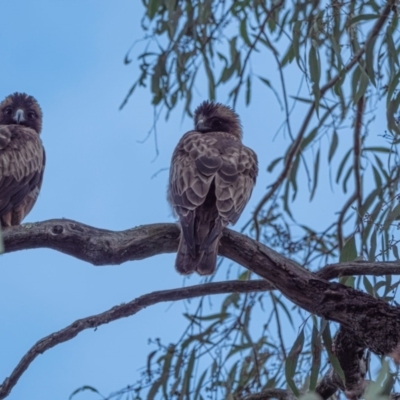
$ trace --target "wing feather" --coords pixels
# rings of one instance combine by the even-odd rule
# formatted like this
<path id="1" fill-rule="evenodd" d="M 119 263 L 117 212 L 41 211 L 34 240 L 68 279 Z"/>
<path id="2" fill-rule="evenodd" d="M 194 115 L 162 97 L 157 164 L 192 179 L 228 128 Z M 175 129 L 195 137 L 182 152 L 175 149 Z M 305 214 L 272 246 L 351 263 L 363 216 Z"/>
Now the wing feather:
<path id="1" fill-rule="evenodd" d="M 255 182 L 258 171 L 257 155 L 250 149 L 238 142 L 235 146 L 231 146 L 226 152 L 222 154 L 223 165 L 216 175 L 215 181 L 217 204 L 218 211 L 221 217 L 231 224 L 235 224 L 239 218 L 245 206 L 250 198 Z"/>
<path id="2" fill-rule="evenodd" d="M 32 197 L 31 192 L 38 192 L 42 180 L 44 168 L 45 158 L 44 150 L 40 139 L 37 133 L 33 130 L 29 128 L 17 125 L 0 125 L 0 216 L 5 214 L 19 206 L 22 202 L 27 201 L 27 211 L 25 214 L 30 211 L 37 196 L 37 194 Z M 30 194 L 31 199 L 24 200 Z"/>

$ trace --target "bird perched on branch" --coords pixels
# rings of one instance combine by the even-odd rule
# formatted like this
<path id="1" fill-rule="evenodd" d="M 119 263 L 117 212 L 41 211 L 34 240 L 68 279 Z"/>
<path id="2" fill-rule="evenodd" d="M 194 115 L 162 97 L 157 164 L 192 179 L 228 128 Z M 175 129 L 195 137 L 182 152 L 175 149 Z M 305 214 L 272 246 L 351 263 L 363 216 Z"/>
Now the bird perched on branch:
<path id="1" fill-rule="evenodd" d="M 5 98 L 0 104 L 0 222 L 3 227 L 18 225 L 31 210 L 37 199 L 42 182 L 45 163 L 45 152 L 39 135 L 42 127 L 42 111 L 35 98 L 24 93 L 15 93 Z"/>
<path id="2" fill-rule="evenodd" d="M 181 230 L 180 241 L 175 266 L 180 274 L 190 274 L 196 271 L 203 276 L 215 272 L 219 241 L 223 230 L 227 225 L 236 223 L 251 195 L 258 171 L 257 156 L 252 150 L 242 144 L 242 129 L 239 117 L 232 108 L 219 103 L 205 101 L 195 110 L 194 119 L 195 130 L 187 132 L 180 140 L 173 153 L 169 179 L 168 199 L 179 219 Z"/>

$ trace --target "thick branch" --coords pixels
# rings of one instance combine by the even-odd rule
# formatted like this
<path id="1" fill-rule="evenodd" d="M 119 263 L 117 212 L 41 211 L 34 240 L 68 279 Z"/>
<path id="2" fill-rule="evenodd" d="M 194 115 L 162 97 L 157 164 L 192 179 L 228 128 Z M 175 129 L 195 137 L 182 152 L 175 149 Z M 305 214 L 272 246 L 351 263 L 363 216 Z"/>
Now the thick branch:
<path id="1" fill-rule="evenodd" d="M 233 281 L 210 283 L 171 290 L 159 291 L 144 295 L 126 304 L 116 306 L 105 312 L 78 320 L 60 331 L 51 334 L 38 341 L 24 356 L 8 378 L 7 377 L 0 387 L 0 399 L 7 397 L 22 375 L 37 356 L 57 345 L 73 338 L 84 330 L 97 327 L 119 319 L 133 315 L 147 307 L 161 302 L 181 300 L 207 295 L 238 292 L 242 293 L 260 291 L 270 290 L 275 289 L 269 282 L 262 280 L 257 280 L 253 281 Z"/>

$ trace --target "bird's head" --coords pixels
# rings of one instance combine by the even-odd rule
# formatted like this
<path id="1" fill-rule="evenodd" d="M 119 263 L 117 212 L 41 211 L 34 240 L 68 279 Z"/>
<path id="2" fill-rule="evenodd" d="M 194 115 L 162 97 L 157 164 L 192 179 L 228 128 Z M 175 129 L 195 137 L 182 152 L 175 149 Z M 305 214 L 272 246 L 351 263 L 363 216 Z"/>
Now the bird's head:
<path id="1" fill-rule="evenodd" d="M 199 105 L 195 111 L 194 118 L 195 130 L 202 133 L 213 132 L 226 132 L 241 140 L 242 136 L 242 128 L 239 117 L 233 109 L 220 103 L 216 103 L 208 101 L 205 101 Z"/>
<path id="2" fill-rule="evenodd" d="M 42 112 L 40 107 L 35 98 L 24 93 L 15 93 L 6 97 L 0 104 L 0 124 L 9 125 L 14 124 L 18 124 L 34 129 L 38 134 L 41 132 L 42 124 Z"/>

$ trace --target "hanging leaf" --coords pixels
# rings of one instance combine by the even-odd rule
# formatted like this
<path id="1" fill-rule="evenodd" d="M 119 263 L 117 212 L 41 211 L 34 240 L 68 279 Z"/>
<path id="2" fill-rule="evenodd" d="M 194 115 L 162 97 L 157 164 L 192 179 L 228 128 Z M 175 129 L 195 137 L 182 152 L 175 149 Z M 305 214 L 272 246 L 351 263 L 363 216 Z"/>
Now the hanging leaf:
<path id="1" fill-rule="evenodd" d="M 287 383 L 290 388 L 295 395 L 299 397 L 299 391 L 296 386 L 294 382 L 293 378 L 295 374 L 299 356 L 302 350 L 304 343 L 304 328 L 302 328 L 291 349 L 286 360 L 285 365 L 285 374 Z"/>
<path id="2" fill-rule="evenodd" d="M 344 262 L 348 262 L 352 261 L 357 258 L 357 251 L 356 246 L 355 237 L 353 234 L 347 241 L 343 247 L 342 251 L 341 252 L 339 261 L 340 263 Z"/>

